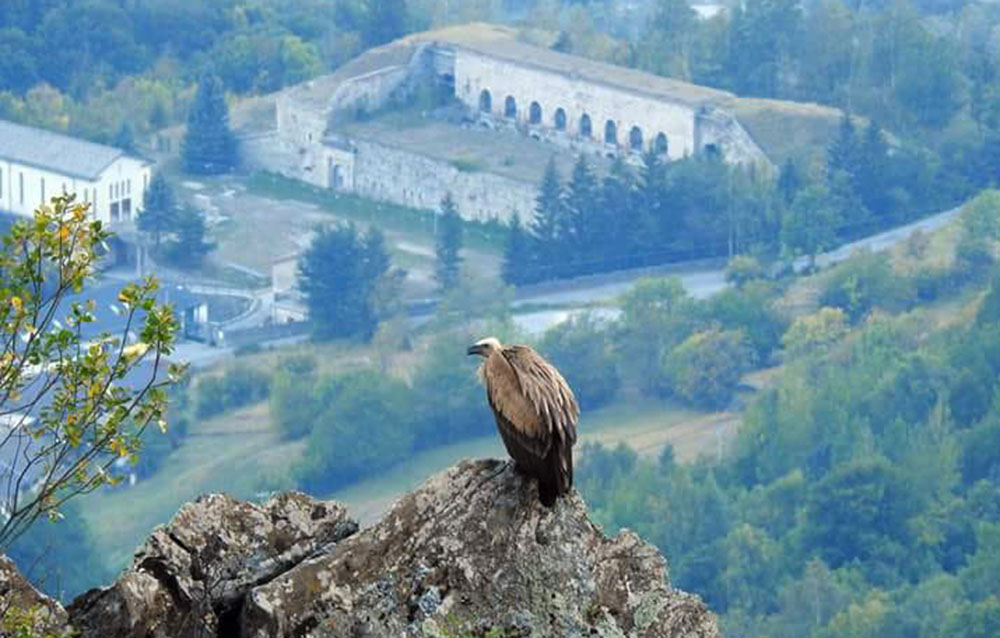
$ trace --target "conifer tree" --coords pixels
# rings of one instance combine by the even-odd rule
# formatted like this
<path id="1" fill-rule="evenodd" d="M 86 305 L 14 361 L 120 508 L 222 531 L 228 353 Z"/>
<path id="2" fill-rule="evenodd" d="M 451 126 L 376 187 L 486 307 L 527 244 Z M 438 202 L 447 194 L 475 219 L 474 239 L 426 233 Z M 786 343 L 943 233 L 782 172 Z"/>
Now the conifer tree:
<path id="1" fill-rule="evenodd" d="M 566 206 L 560 178 L 554 159 L 550 159 L 545 170 L 536 203 L 535 215 L 530 225 L 530 230 L 535 239 L 530 242 L 530 252 L 535 271 L 536 280 L 545 280 L 557 276 L 557 265 L 565 260 L 566 255 L 562 251 L 561 241 L 565 223 Z"/>
<path id="2" fill-rule="evenodd" d="M 200 266 L 205 256 L 214 248 L 214 244 L 206 241 L 206 226 L 203 213 L 192 206 L 185 206 L 177 212 L 174 221 L 176 237 L 170 249 L 171 260 L 177 265 L 187 268 L 195 268 Z"/>
<path id="3" fill-rule="evenodd" d="M 138 229 L 152 236 L 155 248 L 159 250 L 163 234 L 173 231 L 176 218 L 176 202 L 172 188 L 161 173 L 156 173 L 151 181 L 149 187 L 144 193 L 142 209 L 138 212 L 137 223 Z"/>
<path id="4" fill-rule="evenodd" d="M 628 228 L 633 221 L 635 207 L 635 180 L 632 172 L 620 158 L 616 158 L 601 185 L 598 204 L 592 214 L 592 218 L 586 225 L 587 232 L 586 253 L 592 256 L 600 256 L 602 262 L 596 264 L 590 271 L 620 269 L 629 265 L 628 257 L 632 250 L 630 243 L 631 237 Z"/>
<path id="5" fill-rule="evenodd" d="M 571 179 L 567 189 L 565 223 L 561 233 L 562 252 L 568 259 L 564 259 L 560 262 L 563 267 L 558 273 L 563 276 L 570 276 L 592 271 L 596 265 L 590 251 L 600 239 L 597 235 L 597 227 L 595 220 L 600 203 L 598 182 L 585 157 L 581 155 L 574 167 Z"/>
<path id="6" fill-rule="evenodd" d="M 841 119 L 838 130 L 837 136 L 833 141 L 828 149 L 827 156 L 828 171 L 832 173 L 839 170 L 852 174 L 856 168 L 858 157 L 858 145 L 857 134 L 850 114 L 845 113 Z"/>
<path id="7" fill-rule="evenodd" d="M 182 155 L 185 171 L 196 174 L 217 174 L 229 171 L 236 166 L 236 144 L 235 139 L 229 127 L 229 115 L 222 83 L 218 77 L 206 75 L 202 78 L 187 117 L 187 131 L 183 142 Z"/>
<path id="8" fill-rule="evenodd" d="M 374 333 L 378 320 L 376 294 L 380 283 L 389 270 L 390 262 L 383 235 L 375 229 L 362 236 L 353 223 L 319 230 L 310 248 L 303 256 L 299 264 L 299 284 L 305 296 L 315 336 L 320 339 L 355 337 L 369 339 Z"/>
<path id="9" fill-rule="evenodd" d="M 450 193 L 448 193 L 441 202 L 437 236 L 435 240 L 436 263 L 435 272 L 435 277 L 442 290 L 447 291 L 453 288 L 459 283 L 460 273 L 462 238 L 463 229 L 462 222 Z"/>
<path id="10" fill-rule="evenodd" d="M 136 153 L 134 132 L 131 126 L 127 121 L 123 121 L 116 134 L 113 144 L 114 146 L 131 153 Z"/>
<path id="11" fill-rule="evenodd" d="M 406 30 L 407 8 L 405 0 L 368 0 L 363 35 L 366 44 L 370 47 L 381 45 L 396 39 L 405 34 Z"/>
<path id="12" fill-rule="evenodd" d="M 649 151 L 644 154 L 635 195 L 635 222 L 629 226 L 632 265 L 647 265 L 655 261 L 652 255 L 672 242 L 677 220 L 668 220 L 666 167 L 657 153 Z"/>
<path id="13" fill-rule="evenodd" d="M 510 223 L 504 251 L 501 274 L 504 282 L 515 286 L 530 283 L 536 281 L 533 265 L 534 260 L 531 251 L 531 243 L 533 239 L 525 230 L 516 213 Z"/>
<path id="14" fill-rule="evenodd" d="M 797 164 L 790 158 L 786 159 L 781 168 L 777 184 L 777 188 L 785 204 L 790 205 L 798 191 L 802 186 L 802 178 Z"/>
<path id="15" fill-rule="evenodd" d="M 874 213 L 884 216 L 890 214 L 891 202 L 888 192 L 891 184 L 891 179 L 888 168 L 888 148 L 880 127 L 875 121 L 871 120 L 865 130 L 864 136 L 860 143 L 857 185 L 858 195 L 865 207 Z"/>

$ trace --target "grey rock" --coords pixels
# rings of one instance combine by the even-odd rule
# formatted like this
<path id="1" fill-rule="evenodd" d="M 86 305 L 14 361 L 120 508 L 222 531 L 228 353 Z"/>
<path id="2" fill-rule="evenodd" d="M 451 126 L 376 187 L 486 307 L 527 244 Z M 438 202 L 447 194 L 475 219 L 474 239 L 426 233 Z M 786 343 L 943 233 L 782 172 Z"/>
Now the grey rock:
<path id="1" fill-rule="evenodd" d="M 401 499 L 380 523 L 338 543 L 329 553 L 313 557 L 274 579 L 253 588 L 245 598 L 238 635 L 247 638 L 320 638 L 483 635 L 498 630 L 505 636 L 597 636 L 717 638 L 716 620 L 697 597 L 670 588 L 666 563 L 658 551 L 627 530 L 609 539 L 589 520 L 585 504 L 574 491 L 549 510 L 538 503 L 536 487 L 500 461 L 466 461 L 428 480 L 422 487 Z"/>
<path id="2" fill-rule="evenodd" d="M 715 619 L 697 597 L 670 588 L 666 563 L 658 551 L 627 530 L 609 539 L 589 520 L 586 506 L 575 492 L 559 500 L 551 510 L 539 505 L 536 485 L 497 460 L 464 461 L 402 498 L 379 524 L 359 532 L 341 504 L 317 501 L 298 493 L 283 494 L 260 506 L 213 494 L 183 507 L 169 524 L 156 530 L 136 553 L 132 566 L 112 586 L 83 594 L 68 607 L 69 621 L 82 638 L 366 638 L 505 636 L 637 638 L 719 638 Z"/>
<path id="3" fill-rule="evenodd" d="M 15 610 L 30 614 L 33 628 L 38 635 L 62 635 L 66 631 L 67 613 L 59 602 L 41 593 L 26 580 L 13 562 L 8 557 L 0 555 L 0 612 Z"/>
<path id="4" fill-rule="evenodd" d="M 236 501 L 224 495 L 210 495 L 183 506 L 170 523 L 156 530 L 136 552 L 132 566 L 112 586 L 87 592 L 73 601 L 68 610 L 71 622 L 81 638 L 194 638 L 221 635 L 237 623 L 245 592 L 284 573 L 323 546 L 340 540 L 357 531 L 357 523 L 349 518 L 343 504 L 316 501 L 300 493 L 286 493 L 262 505 Z"/>

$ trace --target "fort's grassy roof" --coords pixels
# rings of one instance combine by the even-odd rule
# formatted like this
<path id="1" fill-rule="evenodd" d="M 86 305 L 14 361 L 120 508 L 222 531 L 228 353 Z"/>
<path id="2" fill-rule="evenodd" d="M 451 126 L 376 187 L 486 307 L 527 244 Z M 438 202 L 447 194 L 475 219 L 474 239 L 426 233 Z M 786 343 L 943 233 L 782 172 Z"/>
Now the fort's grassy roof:
<path id="1" fill-rule="evenodd" d="M 840 110 L 822 105 L 761 98 L 736 98 L 719 106 L 732 114 L 773 162 L 779 165 L 789 158 L 798 156 L 811 150 L 825 148 L 834 137 L 842 114 Z"/>
<path id="2" fill-rule="evenodd" d="M 516 29 L 484 23 L 472 23 L 415 34 L 403 41 L 428 42 L 464 49 L 521 65 L 572 77 L 657 99 L 695 106 L 734 97 L 727 92 L 559 52 L 520 41 Z"/>

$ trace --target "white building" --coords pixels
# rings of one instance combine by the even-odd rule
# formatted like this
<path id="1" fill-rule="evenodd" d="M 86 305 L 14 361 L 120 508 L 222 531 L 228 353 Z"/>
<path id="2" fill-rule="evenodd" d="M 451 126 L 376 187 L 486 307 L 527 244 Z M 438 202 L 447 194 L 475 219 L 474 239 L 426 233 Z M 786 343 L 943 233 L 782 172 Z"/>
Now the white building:
<path id="1" fill-rule="evenodd" d="M 0 210 L 28 216 L 41 204 L 62 193 L 76 193 L 78 201 L 90 203 L 92 216 L 106 224 L 133 220 L 151 178 L 152 166 L 150 162 L 131 156 L 122 150 L 39 129 L 0 120 Z"/>

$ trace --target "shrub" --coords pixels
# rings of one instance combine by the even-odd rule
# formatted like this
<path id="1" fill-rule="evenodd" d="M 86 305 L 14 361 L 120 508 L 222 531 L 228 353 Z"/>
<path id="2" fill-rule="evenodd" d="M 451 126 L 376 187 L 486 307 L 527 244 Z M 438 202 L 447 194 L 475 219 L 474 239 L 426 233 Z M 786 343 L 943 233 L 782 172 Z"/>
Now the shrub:
<path id="1" fill-rule="evenodd" d="M 671 381 L 674 393 L 679 397 L 699 407 L 717 409 L 724 407 L 731 399 L 742 375 L 752 364 L 752 355 L 742 331 L 723 330 L 714 328 L 692 334 L 672 352 L 667 359 L 665 367 Z"/>
<path id="2" fill-rule="evenodd" d="M 562 373 L 572 388 L 582 408 L 592 409 L 611 402 L 622 384 L 615 356 L 608 337 L 609 329 L 590 313 L 578 315 L 546 332 L 538 348 Z"/>
<path id="3" fill-rule="evenodd" d="M 868 249 L 854 254 L 851 258 L 836 268 L 829 277 L 820 298 L 821 305 L 842 308 L 854 323 L 861 319 L 877 306 L 889 310 L 895 310 L 907 307 L 913 303 L 915 296 L 913 282 L 894 273 L 887 255 L 874 253 Z"/>
<path id="4" fill-rule="evenodd" d="M 227 370 L 223 376 L 206 377 L 196 385 L 196 417 L 209 417 L 266 399 L 269 392 L 270 380 L 267 374 L 248 367 L 238 367 Z"/>

